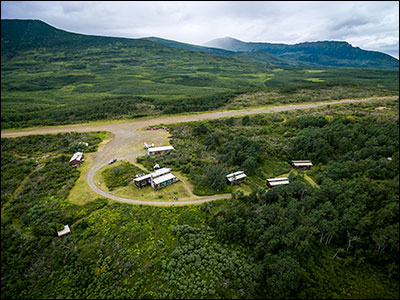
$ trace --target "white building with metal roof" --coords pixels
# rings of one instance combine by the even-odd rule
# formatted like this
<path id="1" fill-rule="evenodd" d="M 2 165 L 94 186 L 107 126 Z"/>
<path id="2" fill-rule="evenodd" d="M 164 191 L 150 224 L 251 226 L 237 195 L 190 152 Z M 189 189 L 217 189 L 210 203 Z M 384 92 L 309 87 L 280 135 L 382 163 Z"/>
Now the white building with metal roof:
<path id="1" fill-rule="evenodd" d="M 289 184 L 289 179 L 286 177 L 279 177 L 277 178 L 273 178 L 267 179 L 267 185 L 270 187 L 272 187 L 280 185 L 285 185 Z"/>
<path id="2" fill-rule="evenodd" d="M 75 166 L 76 167 L 81 165 L 84 160 L 83 157 L 84 157 L 83 152 L 78 152 L 74 153 L 70 160 L 70 164 L 71 166 Z"/>
<path id="3" fill-rule="evenodd" d="M 292 160 L 292 166 L 296 168 L 311 168 L 313 164 L 312 163 L 310 160 Z"/>
<path id="4" fill-rule="evenodd" d="M 148 155 L 151 156 L 161 154 L 163 154 L 170 151 L 174 150 L 174 147 L 170 145 L 171 146 L 166 146 L 154 147 L 148 148 L 147 151 Z"/>
<path id="5" fill-rule="evenodd" d="M 71 232 L 69 227 L 68 225 L 64 225 L 64 229 L 60 231 L 57 232 L 59 238 L 60 237 L 64 235 L 69 234 Z"/>
<path id="6" fill-rule="evenodd" d="M 232 185 L 235 184 L 239 184 L 243 182 L 247 176 L 244 172 L 245 171 L 236 171 L 238 172 L 231 173 L 227 175 L 226 176 L 228 184 Z"/>

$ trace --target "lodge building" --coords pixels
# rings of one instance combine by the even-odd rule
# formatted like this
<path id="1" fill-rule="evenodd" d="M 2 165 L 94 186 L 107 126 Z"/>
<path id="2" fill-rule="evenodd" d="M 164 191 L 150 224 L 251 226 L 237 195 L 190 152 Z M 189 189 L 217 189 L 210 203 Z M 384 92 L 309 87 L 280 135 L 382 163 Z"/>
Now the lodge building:
<path id="1" fill-rule="evenodd" d="M 143 186 L 151 185 L 155 191 L 156 190 L 157 190 L 178 181 L 178 177 L 177 179 L 171 172 L 170 174 L 171 170 L 170 168 L 161 168 L 156 170 L 152 173 L 146 175 L 142 174 L 138 174 L 134 180 L 136 186 L 140 188 L 145 187 Z"/>

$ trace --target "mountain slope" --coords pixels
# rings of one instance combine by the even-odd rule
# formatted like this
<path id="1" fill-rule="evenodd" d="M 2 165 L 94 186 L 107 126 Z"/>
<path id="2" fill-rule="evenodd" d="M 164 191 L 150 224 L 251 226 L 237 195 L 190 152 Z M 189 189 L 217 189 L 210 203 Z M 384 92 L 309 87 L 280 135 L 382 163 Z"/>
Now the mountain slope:
<path id="1" fill-rule="evenodd" d="M 230 56 L 242 57 L 254 61 L 266 63 L 272 67 L 287 67 L 299 65 L 306 65 L 306 63 L 300 63 L 291 61 L 266 52 L 258 52 L 236 51 L 231 51 L 218 48 L 200 46 L 183 43 L 178 42 L 154 37 L 146 38 L 146 39 L 160 44 L 179 49 L 184 49 L 193 51 L 209 53 L 221 55 Z"/>
<path id="2" fill-rule="evenodd" d="M 207 47 L 183 43 L 171 40 L 159 38 L 157 37 L 147 37 L 149 38 L 144 38 L 145 40 L 149 40 L 160 44 L 175 48 L 202 52 L 216 54 L 231 56 L 235 55 L 235 51 L 231 51 L 225 50 L 218 48 Z"/>
<path id="3" fill-rule="evenodd" d="M 93 46 L 105 46 L 117 43 L 133 46 L 148 46 L 153 44 L 151 42 L 140 39 L 117 38 L 113 37 L 96 36 L 73 33 L 58 29 L 49 25 L 42 21 L 38 20 L 1 20 L 1 38 L 2 56 L 9 57 L 15 55 L 15 52 L 41 48 L 50 48 L 77 47 L 77 48 Z"/>
<path id="4" fill-rule="evenodd" d="M 343 67 L 378 68 L 387 69 L 399 68 L 399 61 L 391 56 L 380 52 L 363 50 L 357 47 L 353 47 L 348 42 L 330 41 L 306 42 L 293 45 L 266 43 L 245 42 L 228 37 L 225 38 L 217 39 L 207 42 L 205 46 L 215 47 L 231 51 L 247 52 L 252 53 L 256 52 L 259 53 L 266 52 L 287 60 L 295 62 L 311 64 L 317 66 Z"/>

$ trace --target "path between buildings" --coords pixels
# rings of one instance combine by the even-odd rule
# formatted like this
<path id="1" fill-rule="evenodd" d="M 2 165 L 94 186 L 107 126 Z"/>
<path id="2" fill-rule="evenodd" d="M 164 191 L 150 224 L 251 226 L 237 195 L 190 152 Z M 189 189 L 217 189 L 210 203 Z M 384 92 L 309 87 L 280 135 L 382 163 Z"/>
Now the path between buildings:
<path id="1" fill-rule="evenodd" d="M 196 204 L 221 199 L 231 198 L 230 194 L 200 197 L 195 196 L 192 200 L 180 201 L 152 201 L 138 200 L 120 197 L 104 191 L 99 188 L 93 181 L 95 173 L 112 159 L 116 157 L 134 162 L 137 156 L 144 154 L 139 151 L 132 151 L 132 145 L 141 141 L 142 135 L 147 131 L 139 130 L 145 127 L 152 126 L 159 124 L 171 124 L 185 122 L 215 119 L 228 117 L 255 114 L 287 111 L 291 110 L 315 108 L 322 106 L 349 103 L 356 103 L 370 101 L 398 99 L 398 96 L 389 96 L 387 97 L 373 97 L 361 99 L 349 99 L 334 101 L 328 101 L 313 103 L 285 105 L 273 107 L 257 109 L 248 109 L 229 111 L 224 111 L 210 112 L 198 114 L 187 114 L 175 116 L 163 116 L 138 119 L 131 121 L 118 121 L 100 124 L 80 124 L 38 128 L 33 129 L 7 130 L 1 131 L 1 137 L 15 137 L 36 134 L 50 134 L 70 132 L 108 131 L 114 134 L 114 138 L 97 152 L 93 154 L 93 164 L 87 174 L 87 181 L 91 189 L 100 195 L 121 202 L 148 205 L 163 206 Z"/>

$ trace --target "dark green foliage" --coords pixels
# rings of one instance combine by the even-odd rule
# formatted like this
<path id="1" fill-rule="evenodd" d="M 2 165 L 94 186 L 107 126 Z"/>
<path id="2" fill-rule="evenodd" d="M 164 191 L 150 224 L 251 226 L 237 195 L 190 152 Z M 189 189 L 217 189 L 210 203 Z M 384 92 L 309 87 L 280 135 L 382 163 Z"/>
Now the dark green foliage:
<path id="1" fill-rule="evenodd" d="M 340 173 L 337 174 L 327 169 L 327 175 L 336 180 L 344 177 L 354 177 L 366 173 L 370 178 L 379 179 L 392 178 L 398 174 L 391 166 L 398 160 L 398 138 L 399 132 L 398 125 L 391 122 L 374 123 L 370 124 L 375 120 L 355 121 L 348 119 L 339 119 L 335 120 L 328 125 L 326 120 L 322 117 L 307 116 L 305 117 L 294 119 L 289 126 L 293 124 L 299 128 L 303 128 L 292 141 L 293 157 L 309 157 L 312 161 L 326 163 L 331 160 L 330 165 Z M 394 161 L 386 159 L 394 157 Z"/>
<path id="2" fill-rule="evenodd" d="M 4 205 L 12 196 L 14 192 L 18 187 L 22 181 L 34 168 L 36 164 L 33 159 L 29 158 L 18 158 L 8 153 L 9 152 L 2 151 L 1 154 L 2 167 L 1 168 L 1 204 Z"/>
<path id="3" fill-rule="evenodd" d="M 260 157 L 259 159 L 258 153 L 260 149 L 260 145 L 256 142 L 246 138 L 242 136 L 231 141 L 225 143 L 219 148 L 219 152 L 218 159 L 219 160 L 233 166 L 239 166 L 243 167 L 244 164 L 251 166 L 253 163 L 248 161 L 251 160 L 256 162 L 260 162 Z"/>
<path id="4" fill-rule="evenodd" d="M 122 162 L 120 165 L 112 167 L 103 171 L 102 173 L 105 183 L 107 187 L 110 191 L 117 187 L 125 186 L 134 179 L 136 174 L 143 173 L 143 170 L 133 165 L 128 162 Z"/>
<path id="5" fill-rule="evenodd" d="M 329 262 L 335 265 L 336 274 L 340 272 L 341 265 L 347 266 L 345 272 L 350 273 L 358 269 L 360 264 L 374 265 L 378 268 L 374 272 L 375 276 L 383 276 L 380 269 L 392 275 L 387 284 L 393 288 L 387 297 L 391 298 L 396 292 L 395 282 L 398 278 L 398 273 L 393 271 L 393 264 L 398 258 L 398 190 L 390 183 L 382 183 L 372 186 L 364 180 L 354 180 L 347 182 L 325 182 L 316 191 L 292 176 L 290 185 L 273 188 L 267 192 L 257 191 L 246 197 L 242 196 L 227 210 L 215 217 L 214 223 L 219 236 L 228 241 L 250 247 L 255 258 L 262 266 L 260 277 L 264 291 L 260 291 L 264 297 L 281 298 L 296 297 L 301 287 L 313 285 L 315 293 L 320 289 L 308 280 L 308 274 L 314 274 L 319 265 L 313 261 L 313 256 L 318 261 L 321 253 L 314 253 L 315 249 L 330 253 Z M 349 289 L 345 293 L 364 293 L 350 285 L 348 280 L 331 273 L 330 280 L 318 283 L 326 287 L 322 289 L 326 298 L 335 298 L 342 294 L 345 286 Z M 382 204 L 372 198 L 377 187 L 388 208 L 382 209 Z M 385 195 L 389 190 L 397 194 L 386 198 Z M 379 282 L 374 282 L 380 290 L 384 289 Z M 311 288 L 310 293 L 303 297 L 309 298 L 313 292 Z M 312 280 L 318 280 L 322 273 Z"/>
<path id="6" fill-rule="evenodd" d="M 51 155 L 64 153 L 65 154 L 70 153 L 71 155 L 78 150 L 85 152 L 93 152 L 97 151 L 97 147 L 101 140 L 100 136 L 105 134 L 104 132 L 90 133 L 82 133 L 71 132 L 63 134 L 33 135 L 16 138 L 7 138 L 1 139 L 1 144 L 2 150 L 8 154 L 13 153 L 17 153 L 20 155 L 36 155 L 44 153 L 51 153 Z M 88 143 L 88 146 L 87 146 L 82 143 Z"/>
<path id="7" fill-rule="evenodd" d="M 204 176 L 200 184 L 201 185 L 206 185 L 217 191 L 221 191 L 225 190 L 226 186 L 226 169 L 219 165 L 209 165 L 211 166 L 206 166 L 204 170 Z"/>
<path id="8" fill-rule="evenodd" d="M 232 199 L 209 202 L 201 205 L 180 207 L 157 207 L 111 203 L 104 199 L 97 199 L 80 207 L 66 200 L 70 189 L 79 175 L 79 169 L 71 168 L 68 162 L 75 140 L 82 140 L 84 134 L 47 135 L 2 140 L 1 293 L 2 298 L 41 298 L 80 299 L 197 298 L 247 299 L 286 298 L 307 299 L 368 298 L 397 299 L 399 290 L 398 257 L 399 182 L 398 173 L 398 101 L 359 104 L 356 108 L 350 105 L 308 111 L 313 117 L 297 118 L 300 112 L 253 116 L 243 122 L 243 117 L 171 126 L 172 142 L 183 151 L 174 151 L 156 159 L 164 165 L 175 164 L 194 178 L 210 177 L 221 178 L 227 172 L 236 171 L 238 167 L 218 160 L 217 156 L 224 153 L 222 147 L 228 146 L 235 160 L 252 165 L 247 158 L 242 161 L 240 151 L 250 151 L 246 154 L 259 161 L 253 175 L 248 180 L 256 183 L 252 193 L 245 195 L 241 192 L 234 193 Z M 312 170 L 289 174 L 290 184 L 265 190 L 265 176 L 277 176 L 287 171 L 293 151 L 303 151 L 306 156 L 317 153 L 318 149 L 310 147 L 310 153 L 292 143 L 299 137 L 311 143 L 314 135 L 331 148 L 325 162 L 315 162 Z M 66 224 L 70 224 L 71 234 L 58 238 L 56 232 Z M 306 174 L 315 179 L 320 187 L 313 187 L 303 178 Z M 374 109 L 382 104 L 391 109 L 381 112 Z M 105 135 L 95 133 L 85 137 L 96 139 Z M 197 126 L 201 134 L 192 135 Z M 144 160 L 151 166 L 156 161 Z M 235 148 L 236 144 L 248 149 Z M 19 175 L 14 166 L 22 171 Z"/>
<path id="9" fill-rule="evenodd" d="M 288 126 L 292 126 L 297 128 L 302 129 L 313 126 L 314 127 L 321 127 L 325 126 L 328 122 L 327 119 L 322 116 L 307 115 L 303 115 L 296 118 L 290 119 L 287 123 Z"/>
<path id="10" fill-rule="evenodd" d="M 208 127 L 204 124 L 202 123 L 200 124 L 194 128 L 193 129 L 193 135 L 196 136 L 204 135 L 208 133 L 209 131 Z"/>
<path id="11" fill-rule="evenodd" d="M 172 228 L 171 231 L 179 242 L 178 246 L 171 252 L 171 258 L 168 263 L 163 263 L 162 276 L 165 280 L 166 285 L 161 287 L 162 293 L 162 298 L 184 298 L 189 299 L 218 298 L 231 295 L 229 290 L 237 291 L 239 296 L 252 297 L 256 296 L 255 292 L 255 288 L 257 284 L 254 280 L 254 270 L 258 267 L 252 263 L 252 259 L 245 256 L 240 252 L 230 248 L 215 241 L 213 231 L 204 226 L 200 228 L 196 228 L 186 225 L 180 225 Z"/>

